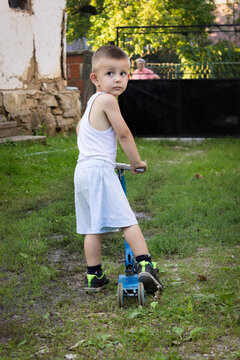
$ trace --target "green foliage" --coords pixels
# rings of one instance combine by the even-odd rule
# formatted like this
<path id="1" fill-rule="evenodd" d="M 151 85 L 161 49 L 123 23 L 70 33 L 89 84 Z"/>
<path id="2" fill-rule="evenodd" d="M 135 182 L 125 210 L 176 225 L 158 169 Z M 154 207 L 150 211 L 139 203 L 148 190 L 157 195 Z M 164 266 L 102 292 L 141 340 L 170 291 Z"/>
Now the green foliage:
<path id="1" fill-rule="evenodd" d="M 200 43 L 188 44 L 181 43 L 177 51 L 182 64 L 183 63 L 202 63 L 225 62 L 240 62 L 240 49 L 232 44 L 225 40 L 221 40 L 214 44 L 209 41 L 201 41 Z"/>
<path id="2" fill-rule="evenodd" d="M 214 7 L 214 1 L 199 0 L 183 1 L 176 0 L 172 1 L 146 0 L 125 0 L 121 1 L 117 0 L 67 0 L 68 22 L 68 30 L 67 35 L 69 41 L 84 36 L 88 38 L 89 42 L 93 47 L 93 50 L 112 41 L 116 41 L 116 26 L 123 26 L 173 25 L 206 24 L 212 23 L 214 19 L 213 13 Z M 125 38 L 126 51 L 130 54 L 141 54 L 145 52 L 145 48 L 149 43 L 153 49 L 160 49 L 163 47 L 170 49 L 177 49 L 179 40 L 183 36 L 174 34 L 173 35 L 161 34 L 161 36 L 154 34 L 145 34 Z M 190 39 L 186 39 L 186 44 Z M 138 29 L 133 32 L 137 33 Z"/>
<path id="3" fill-rule="evenodd" d="M 207 2 L 203 0 L 191 1 L 173 1 L 169 2 L 156 0 L 126 1 L 119 2 L 118 0 L 111 1 L 105 0 L 102 13 L 96 16 L 91 16 L 92 25 L 88 34 L 89 41 L 93 46 L 93 50 L 102 45 L 106 44 L 110 41 L 116 41 L 116 26 L 140 26 L 163 25 L 178 25 L 201 24 L 212 23 L 214 17 L 212 13 L 214 6 L 213 1 Z M 130 55 L 135 54 L 143 54 L 148 44 L 151 44 L 151 49 L 160 49 L 164 47 L 171 49 L 177 49 L 179 41 L 185 36 L 174 34 L 154 34 L 152 33 L 140 35 L 139 30 L 135 29 L 132 34 L 139 34 L 136 36 L 125 36 L 124 40 L 124 48 Z M 190 41 L 187 38 L 185 42 Z M 123 45 L 122 41 L 119 45 Z M 120 37 L 121 41 L 124 39 Z"/>
<path id="4" fill-rule="evenodd" d="M 78 38 L 86 37 L 93 50 L 112 41 L 116 41 L 116 30 L 117 26 L 186 25 L 194 25 L 213 24 L 215 17 L 213 13 L 215 6 L 214 1 L 200 0 L 168 0 L 164 1 L 154 0 L 125 0 L 121 1 L 117 0 L 67 0 L 68 23 L 67 36 L 68 41 Z M 213 44 L 206 33 L 189 33 L 185 30 L 181 33 L 168 34 L 168 30 L 157 30 L 153 32 L 143 32 L 138 29 L 133 29 L 118 33 L 120 45 L 131 56 L 145 56 L 151 53 L 157 53 L 161 54 L 168 59 L 165 54 L 171 53 L 170 60 L 174 57 L 180 59 L 182 64 L 191 63 L 226 62 L 236 62 L 240 61 L 240 55 L 237 38 L 231 42 L 224 39 Z M 239 14 L 235 14 L 235 21 L 236 21 Z"/>
<path id="5" fill-rule="evenodd" d="M 86 37 L 91 25 L 90 17 L 99 13 L 102 11 L 103 5 L 104 0 L 67 0 L 66 6 L 68 17 L 67 34 L 67 38 L 69 42 L 75 39 L 79 38 Z"/>

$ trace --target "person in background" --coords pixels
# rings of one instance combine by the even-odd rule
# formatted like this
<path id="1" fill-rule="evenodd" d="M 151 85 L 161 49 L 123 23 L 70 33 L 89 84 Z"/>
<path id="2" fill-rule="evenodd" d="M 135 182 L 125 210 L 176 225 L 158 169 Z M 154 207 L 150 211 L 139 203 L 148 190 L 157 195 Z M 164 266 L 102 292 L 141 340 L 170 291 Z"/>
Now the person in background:
<path id="1" fill-rule="evenodd" d="M 136 60 L 137 65 L 137 69 L 134 70 L 132 77 L 132 79 L 137 80 L 155 79 L 159 79 L 159 76 L 152 71 L 152 70 L 145 68 L 145 60 L 141 58 L 140 58 Z"/>

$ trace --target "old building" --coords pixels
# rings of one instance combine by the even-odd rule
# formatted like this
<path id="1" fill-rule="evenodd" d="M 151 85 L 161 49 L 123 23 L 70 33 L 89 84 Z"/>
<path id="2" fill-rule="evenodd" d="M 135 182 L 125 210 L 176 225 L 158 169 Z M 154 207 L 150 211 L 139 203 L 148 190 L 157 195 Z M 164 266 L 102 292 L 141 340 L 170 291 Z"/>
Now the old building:
<path id="1" fill-rule="evenodd" d="M 43 130 L 50 134 L 58 132 L 67 132 L 74 127 L 79 118 L 80 110 L 79 91 L 67 88 L 66 75 L 66 53 L 65 49 L 66 23 L 65 0 L 0 0 L 0 7 L 0 123 L 12 121 L 16 121 L 21 133 L 33 134 Z"/>
<path id="2" fill-rule="evenodd" d="M 216 17 L 215 22 L 218 24 L 239 24 L 240 12 L 240 5 L 239 1 L 229 0 L 215 0 L 216 9 L 215 14 Z M 240 43 L 240 39 L 238 27 L 231 26 L 227 28 L 222 28 L 223 31 L 211 35 L 212 41 L 215 43 L 220 40 L 225 40 L 231 42 L 239 47 Z"/>

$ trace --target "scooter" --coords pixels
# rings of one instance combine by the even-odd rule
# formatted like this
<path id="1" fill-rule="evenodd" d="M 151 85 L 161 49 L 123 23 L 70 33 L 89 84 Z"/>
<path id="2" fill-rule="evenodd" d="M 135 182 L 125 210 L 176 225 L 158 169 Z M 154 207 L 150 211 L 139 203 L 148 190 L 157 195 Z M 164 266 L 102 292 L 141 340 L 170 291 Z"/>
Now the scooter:
<path id="1" fill-rule="evenodd" d="M 134 257 L 134 255 L 130 247 L 124 238 L 125 252 L 125 275 L 119 275 L 119 278 L 117 292 L 117 300 L 119 307 L 123 307 L 125 298 L 130 297 L 137 297 L 139 305 L 144 306 L 145 302 L 145 291 L 143 283 L 138 281 L 137 268 L 137 263 Z M 125 174 L 125 170 L 130 170 L 130 165 L 127 164 L 117 163 L 116 166 L 118 176 L 123 189 L 127 197 Z M 144 172 L 144 169 L 138 169 L 139 172 Z"/>

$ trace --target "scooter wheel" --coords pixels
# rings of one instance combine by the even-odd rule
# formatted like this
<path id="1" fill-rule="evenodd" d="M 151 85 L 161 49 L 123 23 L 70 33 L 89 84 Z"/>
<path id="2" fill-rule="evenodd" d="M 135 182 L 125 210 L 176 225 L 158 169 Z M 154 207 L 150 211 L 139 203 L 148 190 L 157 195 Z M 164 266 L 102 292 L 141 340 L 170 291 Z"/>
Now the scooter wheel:
<path id="1" fill-rule="evenodd" d="M 117 293 L 117 299 L 118 305 L 120 308 L 123 307 L 124 301 L 124 294 L 123 287 L 122 283 L 120 283 L 118 284 Z"/>
<path id="2" fill-rule="evenodd" d="M 139 305 L 144 306 L 145 304 L 144 286 L 142 282 L 139 282 L 138 287 L 138 301 Z"/>

